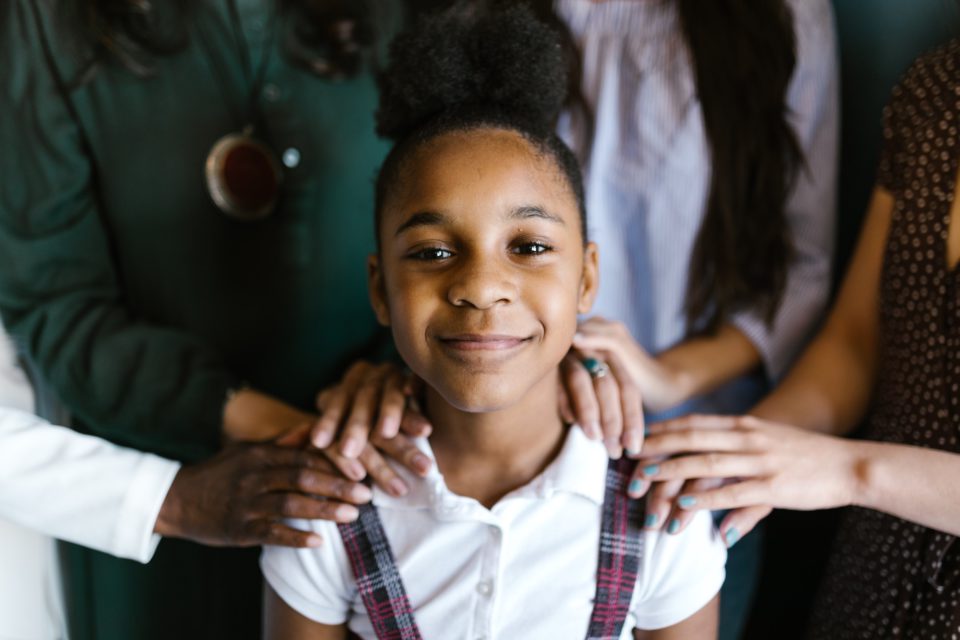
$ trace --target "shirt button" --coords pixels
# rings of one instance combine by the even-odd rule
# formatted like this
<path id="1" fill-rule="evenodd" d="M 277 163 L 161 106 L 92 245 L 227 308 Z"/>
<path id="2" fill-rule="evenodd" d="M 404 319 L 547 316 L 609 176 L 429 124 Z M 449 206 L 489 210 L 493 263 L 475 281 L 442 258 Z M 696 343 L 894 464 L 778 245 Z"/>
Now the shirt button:
<path id="1" fill-rule="evenodd" d="M 281 89 L 277 85 L 272 83 L 269 83 L 264 86 L 263 91 L 263 95 L 266 100 L 271 102 L 275 102 L 279 100 L 281 96 Z"/>
<path id="2" fill-rule="evenodd" d="M 299 150 L 294 147 L 292 147 L 285 150 L 282 155 L 282 163 L 288 168 L 294 168 L 299 165 L 301 157 Z"/>
<path id="3" fill-rule="evenodd" d="M 478 583 L 476 589 L 479 594 L 483 596 L 490 596 L 493 590 L 493 586 L 491 582 L 486 580 Z"/>

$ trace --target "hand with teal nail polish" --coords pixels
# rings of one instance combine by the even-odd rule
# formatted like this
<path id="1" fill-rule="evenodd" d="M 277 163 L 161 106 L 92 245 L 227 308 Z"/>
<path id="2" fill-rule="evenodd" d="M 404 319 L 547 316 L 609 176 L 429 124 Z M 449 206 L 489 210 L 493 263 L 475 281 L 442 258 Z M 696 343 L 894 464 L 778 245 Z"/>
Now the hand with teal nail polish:
<path id="1" fill-rule="evenodd" d="M 644 528 L 655 528 L 659 521 L 659 517 L 656 513 L 652 513 L 646 515 L 644 523 Z"/>
<path id="2" fill-rule="evenodd" d="M 696 505 L 697 501 L 695 497 L 687 495 L 684 495 L 679 498 L 677 502 L 680 508 L 687 509 Z"/>
<path id="3" fill-rule="evenodd" d="M 669 523 L 667 529 L 667 533 L 672 535 L 677 533 L 680 529 L 681 524 L 679 519 L 673 518 Z"/>
<path id="4" fill-rule="evenodd" d="M 643 475 L 649 477 L 655 476 L 659 473 L 660 467 L 657 463 L 644 466 L 642 471 Z"/>

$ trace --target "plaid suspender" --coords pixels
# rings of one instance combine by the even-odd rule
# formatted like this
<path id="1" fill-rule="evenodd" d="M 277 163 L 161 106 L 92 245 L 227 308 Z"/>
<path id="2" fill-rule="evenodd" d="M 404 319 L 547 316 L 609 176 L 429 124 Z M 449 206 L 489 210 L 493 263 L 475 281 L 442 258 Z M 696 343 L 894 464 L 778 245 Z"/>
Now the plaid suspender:
<path id="1" fill-rule="evenodd" d="M 640 522 L 642 501 L 628 499 L 625 490 L 636 462 L 621 458 L 618 462 L 611 460 L 607 472 L 603 511 L 595 603 L 588 629 L 587 640 L 615 640 L 619 638 L 626 619 L 638 573 L 642 547 Z M 338 525 L 357 584 L 359 593 L 369 616 L 378 640 L 423 640 L 413 616 L 413 611 L 376 509 L 372 504 L 360 506 L 360 515 L 356 522 Z"/>
<path id="2" fill-rule="evenodd" d="M 626 620 L 638 574 L 642 550 L 642 530 L 640 524 L 642 516 L 643 501 L 629 499 L 626 494 L 626 488 L 637 462 L 624 458 L 611 460 L 608 466 L 603 510 L 595 602 L 586 640 L 615 640 L 619 638 Z"/>
<path id="3" fill-rule="evenodd" d="M 370 619 L 378 640 L 423 640 L 415 621 L 412 609 L 376 508 L 371 503 L 359 507 L 360 515 L 356 521 L 338 526 L 356 581 L 359 592 Z"/>

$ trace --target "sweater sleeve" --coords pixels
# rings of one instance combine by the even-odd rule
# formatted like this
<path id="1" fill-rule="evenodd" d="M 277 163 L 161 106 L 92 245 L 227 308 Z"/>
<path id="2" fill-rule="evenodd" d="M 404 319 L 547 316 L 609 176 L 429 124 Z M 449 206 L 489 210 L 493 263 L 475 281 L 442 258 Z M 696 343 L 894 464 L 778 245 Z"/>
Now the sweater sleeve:
<path id="1" fill-rule="evenodd" d="M 68 429 L 51 425 L 32 415 L 0 407 L 0 517 L 42 533 L 118 556 L 144 562 L 150 561 L 160 537 L 153 533 L 159 511 L 180 466 L 174 462 L 116 446 L 97 438 L 78 434 Z"/>
<path id="2" fill-rule="evenodd" d="M 236 380 L 217 353 L 196 336 L 142 321 L 126 307 L 122 278 L 112 257 L 111 241 L 98 201 L 96 182 L 109 178 L 109 169 L 96 164 L 59 72 L 50 43 L 52 18 L 37 0 L 17 0 L 0 5 L 0 59 L 6 61 L 0 77 L 0 173 L 5 177 L 0 194 L 0 312 L 9 331 L 22 346 L 40 378 L 94 432 L 137 447 L 183 458 L 202 456 L 218 448 L 224 399 Z"/>
<path id="3" fill-rule="evenodd" d="M 797 43 L 797 66 L 788 91 L 787 99 L 790 115 L 805 161 L 793 190 L 786 203 L 786 216 L 794 239 L 795 257 L 789 270 L 782 303 L 771 326 L 757 312 L 742 312 L 731 320 L 757 347 L 770 379 L 777 380 L 784 374 L 818 324 L 829 298 L 835 225 L 839 122 L 838 67 L 834 22 L 830 3 L 825 0 L 800 0 L 788 3 L 793 8 Z"/>

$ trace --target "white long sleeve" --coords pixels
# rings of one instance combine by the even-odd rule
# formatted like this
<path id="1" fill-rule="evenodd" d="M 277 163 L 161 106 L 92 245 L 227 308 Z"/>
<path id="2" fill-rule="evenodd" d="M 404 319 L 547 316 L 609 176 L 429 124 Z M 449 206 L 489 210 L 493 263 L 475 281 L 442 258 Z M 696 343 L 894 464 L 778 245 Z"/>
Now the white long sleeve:
<path id="1" fill-rule="evenodd" d="M 121 557 L 146 562 L 150 560 L 159 541 L 153 530 L 160 508 L 180 465 L 156 456 L 122 448 L 100 439 L 55 426 L 31 414 L 0 407 L 0 517 L 49 535 Z"/>

